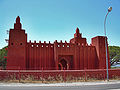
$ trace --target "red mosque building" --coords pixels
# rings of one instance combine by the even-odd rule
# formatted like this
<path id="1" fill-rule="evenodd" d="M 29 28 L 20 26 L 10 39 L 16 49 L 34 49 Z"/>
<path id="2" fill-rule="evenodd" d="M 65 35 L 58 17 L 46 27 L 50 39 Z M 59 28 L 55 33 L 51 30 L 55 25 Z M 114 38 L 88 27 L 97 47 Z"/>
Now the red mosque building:
<path id="1" fill-rule="evenodd" d="M 105 43 L 105 37 L 103 36 L 97 36 L 91 39 L 91 43 L 89 46 L 87 43 L 86 38 L 82 38 L 82 34 L 80 33 L 78 28 L 76 29 L 76 33 L 74 34 L 74 38 L 70 39 L 70 41 L 69 43 L 65 41 L 66 42 L 62 42 L 62 39 L 59 43 L 56 39 L 53 44 L 52 42 L 46 43 L 46 41 L 45 40 L 42 44 L 40 40 L 38 44 L 36 41 L 32 42 L 31 41 L 27 42 L 27 34 L 26 34 L 24 29 L 22 29 L 22 26 L 20 22 L 20 18 L 19 15 L 16 19 L 16 23 L 14 25 L 14 29 L 10 29 L 9 36 L 8 50 L 7 59 L 7 64 L 6 69 L 16 69 L 35 70 L 39 70 L 43 69 L 48 70 L 60 70 L 64 69 L 71 70 L 93 69 L 101 69 L 106 68 L 106 62 Z M 108 53 L 108 58 L 109 62 L 110 62 L 109 55 Z M 109 69 L 110 67 L 110 63 L 109 64 Z"/>

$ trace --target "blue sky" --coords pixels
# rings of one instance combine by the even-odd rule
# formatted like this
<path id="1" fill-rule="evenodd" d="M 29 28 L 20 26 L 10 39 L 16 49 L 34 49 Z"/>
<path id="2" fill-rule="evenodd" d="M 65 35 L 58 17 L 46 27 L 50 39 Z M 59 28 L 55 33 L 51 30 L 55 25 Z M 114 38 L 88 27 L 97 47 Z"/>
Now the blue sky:
<path id="1" fill-rule="evenodd" d="M 39 40 L 48 42 L 49 41 L 54 42 L 54 40 L 58 40 L 59 41 L 61 40 L 69 42 L 70 39 L 73 38 L 75 31 L 77 27 L 80 29 L 80 33 L 82 33 L 82 36 L 87 38 L 87 41 L 89 45 L 91 42 L 91 38 L 97 36 L 103 36 L 104 34 L 104 19 L 107 12 L 107 8 L 110 6 L 114 7 L 113 8 L 112 12 L 110 12 L 107 19 L 107 24 L 106 22 L 108 41 L 109 45 L 113 45 L 120 46 L 120 38 L 119 40 L 120 32 L 120 0 L 0 0 L 0 49 L 8 44 L 5 41 L 6 37 L 8 40 L 8 35 L 5 30 L 9 30 L 9 29 L 14 27 L 15 20 L 18 15 L 20 16 L 23 29 L 25 29 L 27 34 L 28 34 L 28 41 L 30 40 L 34 41 L 35 39 L 38 43 Z"/>

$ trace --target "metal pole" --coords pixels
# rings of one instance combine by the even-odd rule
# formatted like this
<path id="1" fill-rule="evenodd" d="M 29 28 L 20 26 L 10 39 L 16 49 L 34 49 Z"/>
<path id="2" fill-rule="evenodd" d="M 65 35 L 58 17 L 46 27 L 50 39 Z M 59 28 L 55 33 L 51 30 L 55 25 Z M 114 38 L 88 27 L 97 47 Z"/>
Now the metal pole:
<path id="1" fill-rule="evenodd" d="M 108 55 L 107 50 L 108 52 L 107 47 L 107 42 L 106 29 L 106 20 L 109 13 L 109 11 L 108 11 L 105 17 L 104 23 L 104 27 L 105 39 L 105 43 L 106 55 L 106 63 L 107 75 L 107 81 L 109 81 L 109 77 L 108 66 Z"/>
<path id="2" fill-rule="evenodd" d="M 109 77 L 108 66 L 108 55 L 107 51 L 108 51 L 107 45 L 107 41 L 106 30 L 106 20 L 109 13 L 110 12 L 112 11 L 112 7 L 110 7 L 109 6 L 108 11 L 105 17 L 104 23 L 104 27 L 105 39 L 105 43 L 106 55 L 106 63 L 107 75 L 107 81 L 109 81 Z"/>

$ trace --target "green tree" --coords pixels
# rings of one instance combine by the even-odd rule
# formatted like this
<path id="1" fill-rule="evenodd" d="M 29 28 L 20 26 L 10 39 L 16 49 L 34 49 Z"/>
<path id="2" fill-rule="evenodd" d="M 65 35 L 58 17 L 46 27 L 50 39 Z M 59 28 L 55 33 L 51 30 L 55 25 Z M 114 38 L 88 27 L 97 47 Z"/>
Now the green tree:
<path id="1" fill-rule="evenodd" d="M 112 66 L 116 61 L 116 63 L 120 62 L 120 47 L 118 46 L 109 46 L 109 52 L 111 64 Z"/>
<path id="2" fill-rule="evenodd" d="M 6 48 L 9 48 L 7 46 L 1 49 L 0 50 L 0 68 L 1 66 L 4 70 L 6 67 L 6 61 L 7 59 L 3 57 L 7 57 L 7 52 Z"/>

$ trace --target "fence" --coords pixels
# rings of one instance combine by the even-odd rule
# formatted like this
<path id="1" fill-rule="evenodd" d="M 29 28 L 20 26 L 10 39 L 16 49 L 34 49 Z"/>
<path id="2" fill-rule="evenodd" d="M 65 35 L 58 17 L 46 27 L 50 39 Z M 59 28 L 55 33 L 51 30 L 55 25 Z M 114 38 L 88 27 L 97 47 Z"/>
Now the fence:
<path id="1" fill-rule="evenodd" d="M 0 81 L 3 82 L 11 82 L 9 81 L 16 82 L 34 82 L 47 83 L 62 82 L 71 82 L 82 81 L 101 80 L 105 80 L 106 78 L 106 69 L 99 69 L 89 70 L 85 69 L 87 70 L 0 70 Z M 112 79 L 120 79 L 120 69 L 109 69 L 109 78 Z"/>

